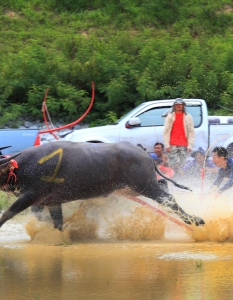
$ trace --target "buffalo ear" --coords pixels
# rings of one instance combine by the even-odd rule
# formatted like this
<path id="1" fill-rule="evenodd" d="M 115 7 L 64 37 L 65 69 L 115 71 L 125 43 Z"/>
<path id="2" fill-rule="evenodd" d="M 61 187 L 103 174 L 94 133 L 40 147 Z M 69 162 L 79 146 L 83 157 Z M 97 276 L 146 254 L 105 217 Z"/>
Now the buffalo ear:
<path id="1" fill-rule="evenodd" d="M 22 153 L 17 153 L 19 154 L 15 154 L 15 155 L 3 158 L 0 159 L 0 165 L 2 165 L 9 162 L 9 161 L 13 159 Z"/>

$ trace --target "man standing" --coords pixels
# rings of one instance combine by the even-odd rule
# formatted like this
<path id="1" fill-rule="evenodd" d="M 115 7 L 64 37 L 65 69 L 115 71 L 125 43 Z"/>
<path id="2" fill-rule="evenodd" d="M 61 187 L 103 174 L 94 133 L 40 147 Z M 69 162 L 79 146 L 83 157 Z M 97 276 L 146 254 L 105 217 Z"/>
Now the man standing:
<path id="1" fill-rule="evenodd" d="M 215 147 L 213 150 L 212 155 L 212 159 L 216 166 L 219 167 L 218 174 L 218 175 L 213 185 L 213 190 L 216 191 L 215 194 L 216 198 L 218 196 L 226 190 L 232 187 L 233 185 L 233 159 L 231 158 L 227 158 L 227 154 L 228 154 L 227 150 L 223 147 Z M 224 178 L 229 178 L 229 179 L 220 189 L 219 187 Z"/>
<path id="2" fill-rule="evenodd" d="M 173 104 L 171 113 L 168 114 L 165 120 L 164 129 L 164 142 L 169 161 L 169 166 L 174 169 L 175 172 L 182 175 L 181 165 L 182 167 L 186 161 L 187 152 L 191 152 L 192 146 L 194 142 L 194 137 L 195 137 L 193 120 L 191 115 L 187 113 L 185 109 L 186 105 L 182 98 L 177 98 Z"/>

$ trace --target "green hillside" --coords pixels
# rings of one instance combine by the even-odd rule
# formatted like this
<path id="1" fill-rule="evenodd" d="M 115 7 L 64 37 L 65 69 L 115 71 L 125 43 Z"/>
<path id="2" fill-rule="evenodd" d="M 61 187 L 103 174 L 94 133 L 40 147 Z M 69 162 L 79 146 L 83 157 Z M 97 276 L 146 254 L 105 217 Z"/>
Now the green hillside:
<path id="1" fill-rule="evenodd" d="M 177 97 L 202 98 L 207 101 L 211 113 L 222 114 L 231 114 L 233 109 L 233 8 L 229 1 L 221 0 L 169 0 L 142 1 L 138 0 L 111 0 L 107 1 L 95 0 L 90 3 L 83 0 L 1 0 L 0 7 L 0 127 L 10 119 L 16 120 L 17 116 L 30 114 L 42 119 L 41 106 L 46 89 L 49 88 L 47 103 L 51 117 L 62 118 L 67 121 L 73 121 L 82 115 L 90 102 L 91 94 L 91 81 L 95 82 L 95 104 L 85 121 L 95 125 L 113 121 L 140 103 L 149 100 L 173 98 Z"/>

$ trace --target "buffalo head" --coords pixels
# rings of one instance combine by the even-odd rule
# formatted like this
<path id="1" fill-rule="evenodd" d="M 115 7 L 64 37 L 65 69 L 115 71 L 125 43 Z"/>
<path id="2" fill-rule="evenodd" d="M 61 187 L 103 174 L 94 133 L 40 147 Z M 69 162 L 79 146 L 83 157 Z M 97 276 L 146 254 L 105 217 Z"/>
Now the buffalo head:
<path id="1" fill-rule="evenodd" d="M 14 158 L 21 154 L 19 153 L 11 156 L 9 155 L 0 155 L 0 186 L 2 186 L 5 182 L 9 172 L 13 170 L 17 164 L 14 160 Z M 9 147 L 11 146 L 7 146 L 5 147 L 0 148 L 0 151 Z"/>

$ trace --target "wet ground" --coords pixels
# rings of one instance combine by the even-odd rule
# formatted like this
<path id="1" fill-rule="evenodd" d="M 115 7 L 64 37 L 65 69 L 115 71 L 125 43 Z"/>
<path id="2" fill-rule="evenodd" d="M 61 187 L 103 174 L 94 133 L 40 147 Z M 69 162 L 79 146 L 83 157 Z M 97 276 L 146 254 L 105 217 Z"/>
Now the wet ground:
<path id="1" fill-rule="evenodd" d="M 146 206 L 120 196 L 112 195 L 107 198 L 92 199 L 88 201 L 77 201 L 64 206 L 65 223 L 63 233 L 54 229 L 45 212 L 45 222 L 40 222 L 30 214 L 17 216 L 3 225 L 0 231 L 0 299 L 14 300 L 33 299 L 65 299 L 112 299 L 136 299 L 187 300 L 232 299 L 233 285 L 233 238 L 232 223 L 233 205 L 229 198 L 221 198 L 213 200 L 206 195 L 195 195 L 188 193 L 175 194 L 178 203 L 188 212 L 197 215 L 205 219 L 206 225 L 200 229 L 194 226 L 187 228 L 174 222 L 175 215 L 165 212 L 172 218 L 164 217 Z M 143 196 L 140 199 L 154 205 L 157 209 L 163 209 Z"/>

